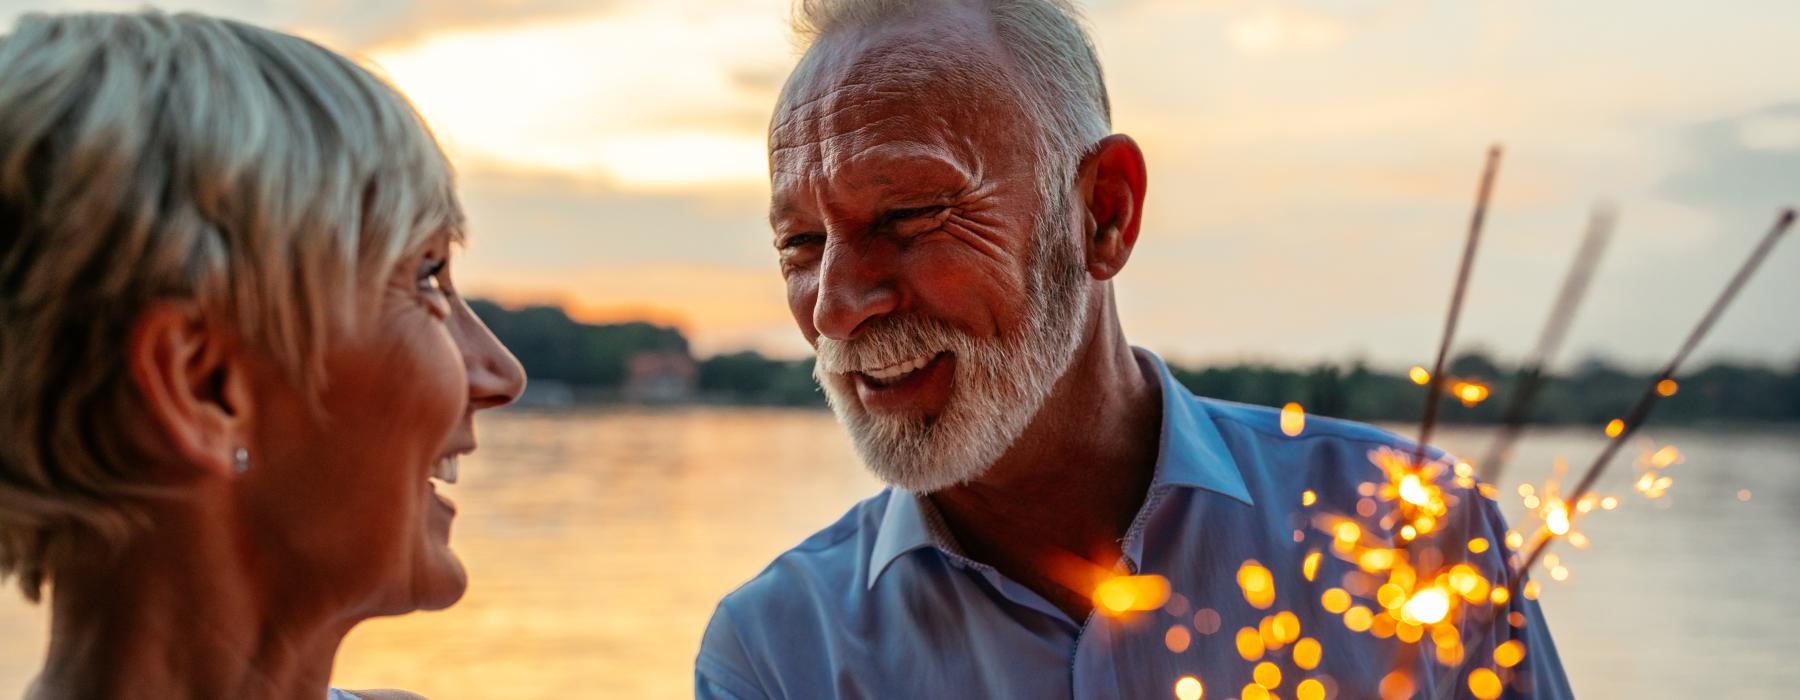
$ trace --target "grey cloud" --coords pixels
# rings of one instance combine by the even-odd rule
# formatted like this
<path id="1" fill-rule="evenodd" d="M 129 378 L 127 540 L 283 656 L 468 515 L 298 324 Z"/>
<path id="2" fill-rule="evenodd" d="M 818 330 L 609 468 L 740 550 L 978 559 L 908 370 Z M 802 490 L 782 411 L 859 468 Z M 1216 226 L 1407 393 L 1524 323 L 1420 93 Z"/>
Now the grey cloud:
<path id="1" fill-rule="evenodd" d="M 1688 165 L 1659 184 L 1659 192 L 1673 200 L 1701 209 L 1718 217 L 1721 223 L 1736 225 L 1745 219 L 1770 219 L 1777 206 L 1794 204 L 1800 197 L 1800 141 L 1785 148 L 1753 148 L 1745 144 L 1741 135 L 1746 124 L 1758 118 L 1788 118 L 1800 120 L 1800 101 L 1768 106 L 1746 114 L 1709 121 L 1690 127 L 1684 139 L 1689 156 Z"/>

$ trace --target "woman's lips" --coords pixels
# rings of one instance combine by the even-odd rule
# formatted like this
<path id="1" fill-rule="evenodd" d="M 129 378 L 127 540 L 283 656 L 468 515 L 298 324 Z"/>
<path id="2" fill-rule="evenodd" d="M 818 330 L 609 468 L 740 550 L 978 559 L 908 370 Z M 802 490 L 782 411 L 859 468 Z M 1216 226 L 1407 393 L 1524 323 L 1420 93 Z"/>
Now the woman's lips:
<path id="1" fill-rule="evenodd" d="M 436 504 L 446 511 L 449 515 L 454 516 L 457 511 L 454 501 L 443 495 L 438 492 L 435 483 L 428 483 L 429 496 Z"/>

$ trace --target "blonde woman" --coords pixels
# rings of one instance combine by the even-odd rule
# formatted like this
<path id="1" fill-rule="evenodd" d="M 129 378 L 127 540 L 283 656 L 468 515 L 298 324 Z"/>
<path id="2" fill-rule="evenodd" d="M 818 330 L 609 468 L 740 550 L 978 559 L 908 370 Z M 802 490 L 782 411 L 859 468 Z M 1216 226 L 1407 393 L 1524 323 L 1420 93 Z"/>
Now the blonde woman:
<path id="1" fill-rule="evenodd" d="M 465 590 L 464 570 L 446 542 L 454 510 L 431 480 L 455 481 L 457 457 L 474 449 L 473 414 L 514 400 L 525 382 L 521 368 L 456 294 L 450 272 L 462 225 L 450 170 L 427 128 L 396 90 L 347 59 L 299 38 L 220 19 L 147 13 L 27 16 L 0 43 L 0 571 L 34 601 L 47 592 L 52 626 L 49 654 L 31 697 L 325 698 L 335 650 L 352 626 L 369 617 L 450 606 Z"/>

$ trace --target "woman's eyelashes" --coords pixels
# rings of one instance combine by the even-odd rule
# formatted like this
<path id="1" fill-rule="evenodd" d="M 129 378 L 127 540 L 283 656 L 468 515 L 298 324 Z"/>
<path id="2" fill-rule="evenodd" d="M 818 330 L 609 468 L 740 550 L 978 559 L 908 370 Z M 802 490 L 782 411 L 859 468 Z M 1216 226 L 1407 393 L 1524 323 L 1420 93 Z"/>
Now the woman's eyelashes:
<path id="1" fill-rule="evenodd" d="M 418 264 L 415 274 L 415 287 L 421 301 L 430 313 L 441 319 L 448 318 L 451 310 L 451 299 L 453 292 L 448 282 L 448 257 L 435 254 L 427 254 Z"/>
<path id="2" fill-rule="evenodd" d="M 416 281 L 417 287 L 421 291 L 439 294 L 447 294 L 447 289 L 443 279 L 443 275 L 447 268 L 447 260 L 439 257 L 426 257 L 420 264 Z"/>

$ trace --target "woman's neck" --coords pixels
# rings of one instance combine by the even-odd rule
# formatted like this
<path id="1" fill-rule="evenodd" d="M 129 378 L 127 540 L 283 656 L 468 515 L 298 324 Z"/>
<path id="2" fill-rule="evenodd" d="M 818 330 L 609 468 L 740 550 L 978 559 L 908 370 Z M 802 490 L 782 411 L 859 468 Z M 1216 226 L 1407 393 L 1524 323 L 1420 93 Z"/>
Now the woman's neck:
<path id="1" fill-rule="evenodd" d="M 28 697 L 203 697 L 324 699 L 334 654 L 353 621 L 334 620 L 267 595 L 278 583 L 260 575 L 253 561 L 256 548 L 230 535 L 233 530 L 189 505 L 157 509 L 154 532 L 142 534 L 114 556 L 99 554 L 56 574 L 51 595 L 52 618 L 50 647 L 45 667 Z M 97 545 L 85 551 L 103 552 Z"/>

